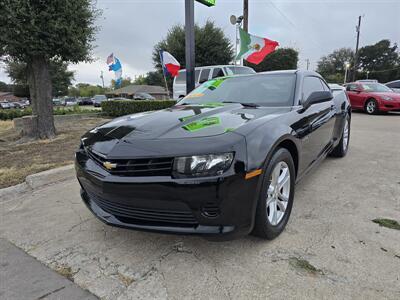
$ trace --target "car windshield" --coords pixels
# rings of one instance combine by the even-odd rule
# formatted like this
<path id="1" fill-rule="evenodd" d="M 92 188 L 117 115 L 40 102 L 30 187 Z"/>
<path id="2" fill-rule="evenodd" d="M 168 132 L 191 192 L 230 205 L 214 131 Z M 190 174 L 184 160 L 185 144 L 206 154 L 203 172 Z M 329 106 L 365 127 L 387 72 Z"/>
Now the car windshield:
<path id="1" fill-rule="evenodd" d="M 217 78 L 209 81 L 194 90 L 179 102 L 180 105 L 191 104 L 223 103 L 224 102 L 234 102 L 246 104 L 256 104 L 262 106 L 292 106 L 293 102 L 295 81 L 295 74 L 260 74 L 256 75 L 229 77 Z"/>
<path id="2" fill-rule="evenodd" d="M 392 92 L 392 90 L 386 86 L 382 84 L 376 83 L 363 83 L 362 85 L 363 89 L 367 92 Z"/>

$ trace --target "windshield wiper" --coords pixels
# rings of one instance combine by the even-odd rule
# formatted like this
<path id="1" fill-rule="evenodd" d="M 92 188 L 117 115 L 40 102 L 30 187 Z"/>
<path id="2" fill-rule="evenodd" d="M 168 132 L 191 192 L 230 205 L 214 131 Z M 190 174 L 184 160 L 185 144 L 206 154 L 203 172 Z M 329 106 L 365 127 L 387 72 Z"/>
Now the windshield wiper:
<path id="1" fill-rule="evenodd" d="M 240 104 L 245 107 L 250 107 L 254 108 L 259 107 L 259 105 L 254 103 L 246 103 L 242 102 L 226 101 L 221 102 L 224 103 L 235 103 Z"/>

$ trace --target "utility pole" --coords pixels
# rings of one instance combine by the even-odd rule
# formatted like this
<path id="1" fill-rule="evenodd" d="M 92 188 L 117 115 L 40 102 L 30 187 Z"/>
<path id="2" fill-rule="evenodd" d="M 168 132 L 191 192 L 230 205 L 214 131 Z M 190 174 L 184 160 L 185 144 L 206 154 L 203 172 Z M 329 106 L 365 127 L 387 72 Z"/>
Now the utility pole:
<path id="1" fill-rule="evenodd" d="M 186 70 L 186 91 L 188 95 L 195 87 L 195 46 L 194 23 L 194 0 L 185 0 L 185 44 L 186 44 L 185 48 Z"/>
<path id="2" fill-rule="evenodd" d="M 248 12 L 249 14 L 248 7 L 249 9 L 248 4 L 248 0 L 244 0 L 243 5 L 243 18 L 244 16 L 243 23 L 243 30 L 246 32 L 248 32 Z"/>
<path id="3" fill-rule="evenodd" d="M 358 21 L 358 26 L 356 26 L 357 38 L 355 54 L 354 62 L 353 67 L 353 72 L 352 81 L 355 81 L 356 79 L 356 71 L 358 64 L 358 56 L 359 40 L 360 34 L 361 18 L 363 17 L 359 16 Z"/>
<path id="4" fill-rule="evenodd" d="M 309 70 L 310 62 L 310 61 L 307 57 L 306 62 L 307 66 L 307 70 Z"/>
<path id="5" fill-rule="evenodd" d="M 103 71 L 101 71 L 101 73 L 100 77 L 102 81 L 102 86 L 104 90 L 104 80 Z"/>

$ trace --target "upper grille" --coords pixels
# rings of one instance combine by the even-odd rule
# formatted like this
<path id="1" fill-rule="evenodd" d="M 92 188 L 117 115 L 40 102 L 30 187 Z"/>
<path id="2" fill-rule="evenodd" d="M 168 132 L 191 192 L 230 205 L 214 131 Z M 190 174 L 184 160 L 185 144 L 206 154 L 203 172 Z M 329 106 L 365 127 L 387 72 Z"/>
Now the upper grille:
<path id="1" fill-rule="evenodd" d="M 103 164 L 105 162 L 109 162 L 116 165 L 116 167 L 112 169 L 107 171 L 114 175 L 121 176 L 131 176 L 135 177 L 142 176 L 171 176 L 173 162 L 174 158 L 151 158 L 129 159 L 123 159 L 109 160 L 93 152 L 94 151 L 87 150 L 88 155 L 92 159 L 103 168 L 106 169 Z"/>

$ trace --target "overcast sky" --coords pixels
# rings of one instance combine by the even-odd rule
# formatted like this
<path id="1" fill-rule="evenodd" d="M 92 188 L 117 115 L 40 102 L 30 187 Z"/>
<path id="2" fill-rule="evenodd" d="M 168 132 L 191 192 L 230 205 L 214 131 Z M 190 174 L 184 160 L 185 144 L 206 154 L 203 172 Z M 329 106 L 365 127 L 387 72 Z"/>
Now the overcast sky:
<path id="1" fill-rule="evenodd" d="M 393 42 L 400 44 L 400 0 L 249 0 L 249 32 L 253 34 L 278 41 L 281 47 L 293 47 L 300 52 L 299 67 L 305 68 L 305 59 L 310 59 L 312 69 L 316 67 L 316 63 L 322 55 L 330 54 L 335 48 L 348 47 L 355 48 L 356 36 L 355 28 L 358 16 L 362 15 L 360 46 L 374 43 L 382 39 L 389 39 Z M 184 0 L 97 0 L 97 6 L 104 11 L 98 22 L 100 29 L 97 38 L 94 53 L 96 61 L 89 64 L 71 65 L 70 69 L 75 70 L 75 82 L 84 82 L 96 84 L 100 84 L 100 71 L 104 72 L 105 83 L 107 86 L 114 75 L 108 71 L 105 61 L 107 56 L 112 52 L 120 59 L 123 67 L 123 76 L 129 76 L 133 78 L 137 75 L 143 74 L 154 69 L 151 58 L 153 46 L 166 35 L 169 28 L 175 24 L 184 24 Z M 242 15 L 242 0 L 217 0 L 215 7 L 209 8 L 198 3 L 195 4 L 195 21 L 202 26 L 208 19 L 213 21 L 224 30 L 225 34 L 234 42 L 235 30 L 228 20 L 231 14 Z M 10 81 L 2 69 L 0 72 L 0 81 Z"/>

